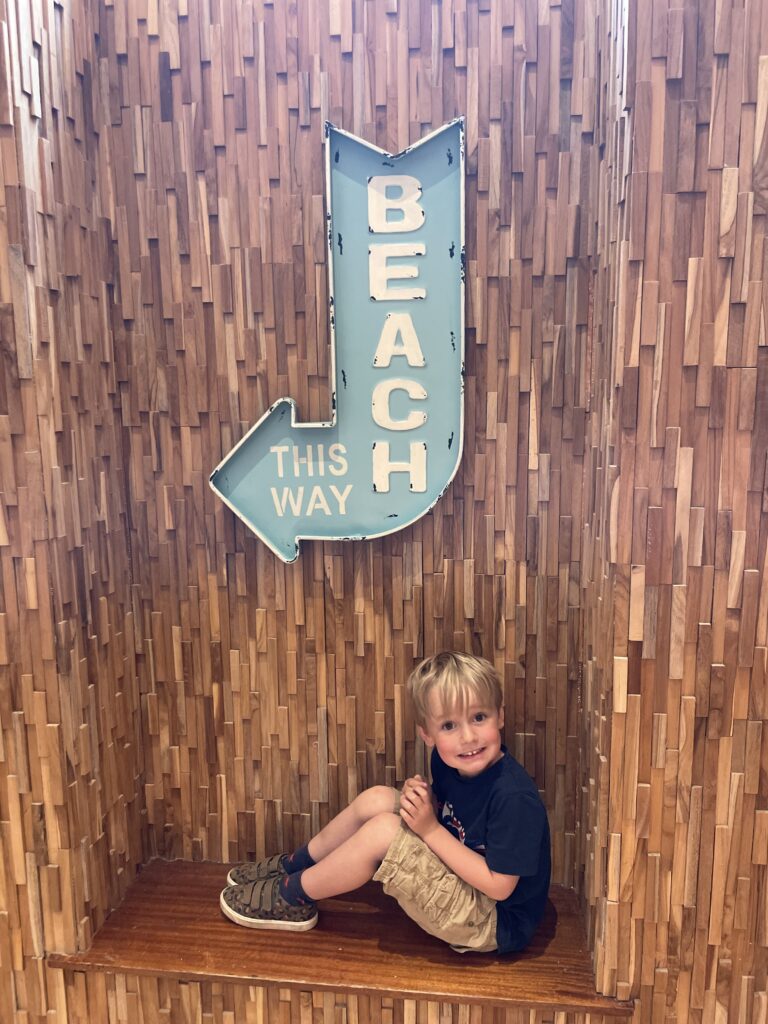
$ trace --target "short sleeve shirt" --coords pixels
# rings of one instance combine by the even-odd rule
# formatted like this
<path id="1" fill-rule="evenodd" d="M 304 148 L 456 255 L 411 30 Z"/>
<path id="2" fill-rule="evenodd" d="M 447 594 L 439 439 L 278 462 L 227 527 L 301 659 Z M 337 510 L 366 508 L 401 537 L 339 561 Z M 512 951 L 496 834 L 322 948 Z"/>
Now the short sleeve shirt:
<path id="1" fill-rule="evenodd" d="M 501 953 L 522 950 L 531 939 L 544 913 L 551 875 L 550 834 L 546 812 L 534 782 L 522 767 L 503 746 L 503 757 L 479 775 L 469 778 L 460 775 L 457 769 L 447 766 L 434 748 L 431 757 L 432 784 L 438 803 L 438 816 L 442 825 L 462 843 L 485 857 L 490 871 L 520 876 L 515 889 L 508 898 L 497 903 L 497 946 Z"/>

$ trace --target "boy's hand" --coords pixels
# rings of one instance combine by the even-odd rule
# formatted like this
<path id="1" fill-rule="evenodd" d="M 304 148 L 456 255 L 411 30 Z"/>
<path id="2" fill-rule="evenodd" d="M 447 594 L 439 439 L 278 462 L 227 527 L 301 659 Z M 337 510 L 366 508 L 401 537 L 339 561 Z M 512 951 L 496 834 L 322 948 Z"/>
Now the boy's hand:
<path id="1" fill-rule="evenodd" d="M 417 775 L 405 782 L 401 796 L 400 813 L 401 818 L 416 835 L 423 839 L 436 828 L 440 827 L 436 817 L 432 793 L 428 784 L 424 779 Z"/>
<path id="2" fill-rule="evenodd" d="M 406 794 L 412 789 L 425 784 L 423 777 L 417 774 L 412 777 L 405 780 L 402 789 L 402 794 Z"/>
<path id="3" fill-rule="evenodd" d="M 421 775 L 417 774 L 412 777 L 405 780 L 402 790 L 402 794 L 405 794 L 415 787 L 417 789 L 426 787 L 428 793 L 430 797 L 436 817 L 438 813 L 438 804 L 437 799 L 428 782 Z"/>

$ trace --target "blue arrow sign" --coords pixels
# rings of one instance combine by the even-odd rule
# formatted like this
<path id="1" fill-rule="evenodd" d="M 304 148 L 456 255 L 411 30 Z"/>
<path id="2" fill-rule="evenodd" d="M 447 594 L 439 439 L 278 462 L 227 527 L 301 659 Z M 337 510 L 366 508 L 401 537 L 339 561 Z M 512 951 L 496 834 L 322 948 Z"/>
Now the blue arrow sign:
<path id="1" fill-rule="evenodd" d="M 211 488 L 283 561 L 292 562 L 299 554 L 299 539 L 363 539 L 390 534 L 416 521 L 434 505 L 457 472 L 463 445 L 464 276 L 464 120 L 458 119 L 395 156 L 328 124 L 326 128 L 326 184 L 328 200 L 332 414 L 328 422 L 300 423 L 291 397 L 278 400 L 210 475 Z"/>

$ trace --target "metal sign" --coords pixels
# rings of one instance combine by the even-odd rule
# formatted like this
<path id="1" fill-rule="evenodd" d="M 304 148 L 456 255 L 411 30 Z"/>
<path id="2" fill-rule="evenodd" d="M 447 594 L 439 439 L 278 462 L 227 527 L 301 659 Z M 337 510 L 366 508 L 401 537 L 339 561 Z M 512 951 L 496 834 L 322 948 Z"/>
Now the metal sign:
<path id="1" fill-rule="evenodd" d="M 210 477 L 211 488 L 285 562 L 296 560 L 300 539 L 364 539 L 390 534 L 416 521 L 434 505 L 457 472 L 463 443 L 464 273 L 464 120 L 458 119 L 395 156 L 328 124 L 326 128 L 326 183 L 328 203 L 332 417 L 327 423 L 300 423 L 293 398 L 280 398 L 217 467 Z"/>

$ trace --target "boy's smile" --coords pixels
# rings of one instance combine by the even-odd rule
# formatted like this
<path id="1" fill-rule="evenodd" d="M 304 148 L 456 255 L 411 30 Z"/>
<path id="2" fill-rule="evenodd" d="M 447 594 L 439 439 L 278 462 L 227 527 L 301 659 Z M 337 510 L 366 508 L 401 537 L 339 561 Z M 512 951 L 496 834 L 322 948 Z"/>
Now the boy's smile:
<path id="1" fill-rule="evenodd" d="M 503 710 L 471 700 L 464 708 L 444 709 L 439 703 L 437 696 L 433 692 L 428 699 L 428 714 L 424 727 L 419 726 L 419 734 L 427 745 L 435 748 L 445 764 L 458 770 L 460 775 L 471 777 L 478 775 L 502 758 L 500 730 L 503 726 Z"/>

